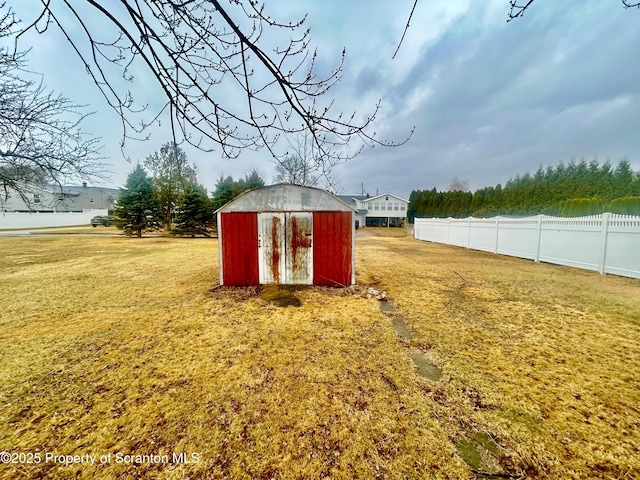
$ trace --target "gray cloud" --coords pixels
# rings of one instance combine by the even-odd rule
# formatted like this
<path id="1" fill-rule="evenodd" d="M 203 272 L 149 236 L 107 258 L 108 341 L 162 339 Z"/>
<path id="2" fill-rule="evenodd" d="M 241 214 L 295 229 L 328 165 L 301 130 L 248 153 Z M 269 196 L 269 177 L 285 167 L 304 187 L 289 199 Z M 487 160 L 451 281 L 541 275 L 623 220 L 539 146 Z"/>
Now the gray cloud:
<path id="1" fill-rule="evenodd" d="M 414 123 L 417 131 L 409 145 L 397 149 L 364 151 L 361 163 L 372 174 L 362 180 L 364 170 L 359 170 L 360 181 L 405 195 L 415 188 L 445 188 L 453 176 L 468 179 L 471 188 L 492 185 L 540 166 L 578 158 L 609 157 L 615 162 L 627 155 L 636 169 L 640 169 L 640 145 L 638 141 L 640 90 L 640 62 L 634 61 L 633 48 L 640 40 L 636 12 L 623 10 L 616 5 L 593 1 L 571 9 L 560 4 L 536 3 L 525 18 L 505 25 L 484 25 L 480 20 L 483 7 L 477 4 L 456 20 L 440 38 L 425 47 L 416 63 L 397 84 L 390 87 L 383 97 L 392 104 L 393 126 L 386 133 L 391 135 Z M 345 183 L 358 184 L 345 166 L 343 176 Z"/>
<path id="2" fill-rule="evenodd" d="M 359 192 L 361 182 L 372 194 L 376 189 L 408 196 L 412 189 L 445 188 L 453 176 L 468 180 L 472 189 L 504 182 L 515 175 L 574 158 L 610 157 L 614 162 L 627 155 L 636 170 L 640 170 L 640 68 L 636 46 L 640 43 L 640 11 L 623 9 L 617 2 L 587 1 L 569 5 L 565 2 L 535 2 L 524 18 L 507 24 L 508 2 L 490 2 L 435 0 L 421 1 L 398 59 L 391 60 L 412 3 L 400 4 L 379 0 L 341 5 L 316 1 L 300 4 L 274 0 L 273 9 L 278 18 L 297 19 L 308 10 L 312 47 L 317 44 L 319 74 L 335 68 L 343 47 L 348 51 L 343 79 L 330 95 L 336 98 L 335 111 L 369 113 L 379 97 L 383 106 L 374 129 L 382 140 L 402 140 L 414 125 L 416 129 L 412 140 L 402 148 L 370 148 L 337 171 L 343 192 Z M 32 37 L 31 68 L 44 74 L 47 85 L 98 112 L 87 126 L 105 139 L 105 150 L 116 172 L 112 183 L 121 185 L 132 166 L 120 158 L 118 122 L 58 34 Z M 190 158 L 199 165 L 201 181 L 211 189 L 221 173 L 238 177 L 255 165 L 269 181 L 273 179 L 273 166 L 266 152 L 246 152 L 236 161 L 223 160 L 218 152 L 206 153 L 188 150 Z M 130 142 L 128 152 L 134 161 L 152 153 L 169 138 L 165 123 L 152 131 L 151 141 L 143 143 Z M 141 71 L 137 78 L 143 85 L 147 80 Z M 139 83 L 134 94 L 142 101 Z"/>

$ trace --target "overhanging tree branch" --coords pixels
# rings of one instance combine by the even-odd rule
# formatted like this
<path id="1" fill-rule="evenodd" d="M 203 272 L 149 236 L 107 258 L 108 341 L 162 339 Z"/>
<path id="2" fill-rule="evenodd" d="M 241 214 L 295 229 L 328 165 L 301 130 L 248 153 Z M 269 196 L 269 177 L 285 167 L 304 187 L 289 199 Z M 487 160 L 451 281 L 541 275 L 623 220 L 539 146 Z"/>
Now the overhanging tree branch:
<path id="1" fill-rule="evenodd" d="M 525 11 L 530 7 L 534 0 L 529 0 L 525 3 L 521 4 L 516 0 L 510 0 L 509 4 L 510 6 L 510 10 L 508 16 L 507 22 L 523 16 Z M 624 8 L 634 8 L 632 7 L 640 8 L 640 2 L 630 2 L 627 0 L 620 0 Z"/>
<path id="2" fill-rule="evenodd" d="M 266 147 L 273 157 L 284 158 L 287 153 L 278 146 L 282 137 L 309 132 L 316 148 L 323 152 L 322 158 L 334 156 L 344 160 L 360 150 L 349 143 L 355 137 L 364 145 L 399 145 L 407 141 L 411 134 L 399 142 L 380 141 L 370 130 L 381 105 L 377 102 L 369 116 L 360 117 L 354 112 L 349 115 L 335 111 L 335 102 L 323 99 L 340 80 L 345 57 L 344 50 L 337 66 L 323 77 L 318 75 L 316 65 L 317 53 L 309 50 L 309 30 L 304 28 L 306 17 L 294 22 L 280 22 L 268 16 L 263 5 L 254 0 L 230 0 L 224 4 L 219 0 L 120 0 L 108 8 L 96 0 L 66 0 L 54 4 L 42 0 L 42 9 L 35 22 L 30 23 L 20 34 L 32 29 L 44 32 L 51 21 L 62 31 L 106 100 L 122 119 L 123 139 L 138 138 L 166 112 L 170 115 L 176 142 L 184 141 L 206 151 L 218 146 L 226 157 L 235 158 L 244 147 L 254 149 Z M 132 81 L 131 70 L 142 65 L 164 97 L 161 107 L 135 103 L 132 95 L 123 86 L 122 80 Z M 147 118 L 139 117 L 144 108 Z"/>
<path id="3" fill-rule="evenodd" d="M 73 103 L 65 97 L 46 91 L 42 83 L 23 79 L 34 74 L 25 69 L 25 54 L 21 52 L 10 52 L 0 48 L 0 191 L 3 200 L 14 193 L 28 202 L 28 195 L 31 185 L 48 183 L 60 185 L 67 181 L 87 180 L 103 176 L 105 168 L 99 155 L 100 141 L 81 130 L 81 125 L 88 114 L 82 112 L 82 107 Z M 0 39 L 11 35 L 16 22 L 11 11 L 5 11 L 0 17 Z"/>

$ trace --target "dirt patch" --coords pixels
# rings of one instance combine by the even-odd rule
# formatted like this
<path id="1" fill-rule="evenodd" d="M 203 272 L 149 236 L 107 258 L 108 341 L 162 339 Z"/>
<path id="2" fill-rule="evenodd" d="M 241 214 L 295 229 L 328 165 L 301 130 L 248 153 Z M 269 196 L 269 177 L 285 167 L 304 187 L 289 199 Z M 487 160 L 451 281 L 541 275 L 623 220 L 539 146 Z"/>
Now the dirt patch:
<path id="1" fill-rule="evenodd" d="M 400 316 L 395 316 L 391 318 L 392 325 L 397 334 L 398 334 L 406 341 L 410 341 L 412 337 L 412 333 L 408 327 L 404 318 Z"/>
<path id="2" fill-rule="evenodd" d="M 472 471 L 477 474 L 485 477 L 508 478 L 515 478 L 506 473 L 500 463 L 499 447 L 491 436 L 484 432 L 471 432 L 468 437 L 461 439 L 455 444 L 459 454 Z"/>
<path id="3" fill-rule="evenodd" d="M 407 342 L 411 340 L 412 334 L 405 320 L 401 315 L 397 314 L 398 309 L 396 305 L 390 301 L 386 300 L 384 301 L 380 301 L 379 306 L 380 310 L 387 316 L 391 319 L 391 322 L 395 332 L 403 338 Z"/>
<path id="4" fill-rule="evenodd" d="M 258 297 L 274 306 L 283 307 L 291 306 L 296 307 L 301 307 L 302 303 L 300 299 L 295 293 L 307 287 L 295 285 L 267 284 L 263 286 Z"/>
<path id="5" fill-rule="evenodd" d="M 442 376 L 441 370 L 428 358 L 424 354 L 418 353 L 411 353 L 410 357 L 414 364 L 416 368 L 417 373 L 426 379 L 435 381 L 439 380 Z"/>

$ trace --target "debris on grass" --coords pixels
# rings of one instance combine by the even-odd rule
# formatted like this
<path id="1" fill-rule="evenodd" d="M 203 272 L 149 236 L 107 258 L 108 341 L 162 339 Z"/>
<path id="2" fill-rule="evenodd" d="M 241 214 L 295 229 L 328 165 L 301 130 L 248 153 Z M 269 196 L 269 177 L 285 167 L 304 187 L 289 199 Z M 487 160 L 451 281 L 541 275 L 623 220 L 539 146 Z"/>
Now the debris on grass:
<path id="1" fill-rule="evenodd" d="M 386 301 L 387 299 L 387 295 L 385 291 L 372 288 L 373 287 L 367 287 L 365 296 L 369 299 L 374 298 L 381 301 Z"/>

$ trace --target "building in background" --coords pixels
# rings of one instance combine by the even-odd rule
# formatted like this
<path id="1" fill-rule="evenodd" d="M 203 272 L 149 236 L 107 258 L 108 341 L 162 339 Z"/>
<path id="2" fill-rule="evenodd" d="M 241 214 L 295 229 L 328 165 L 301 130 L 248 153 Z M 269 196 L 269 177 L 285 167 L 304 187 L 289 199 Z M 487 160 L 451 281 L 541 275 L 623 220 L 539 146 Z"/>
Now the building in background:
<path id="1" fill-rule="evenodd" d="M 373 196 L 343 195 L 337 196 L 343 201 L 354 208 L 357 211 L 356 218 L 360 226 L 383 227 L 403 227 L 406 223 L 409 201 L 390 193 Z"/>
<path id="2" fill-rule="evenodd" d="M 0 200 L 0 209 L 5 212 L 21 212 L 28 213 L 35 212 L 42 213 L 81 212 L 85 210 L 112 210 L 116 204 L 120 191 L 119 189 L 89 186 L 85 183 L 81 186 L 60 186 L 56 185 L 30 186 L 26 189 L 26 199 L 21 197 L 17 192 L 9 190 L 7 199 L 3 191 Z"/>

